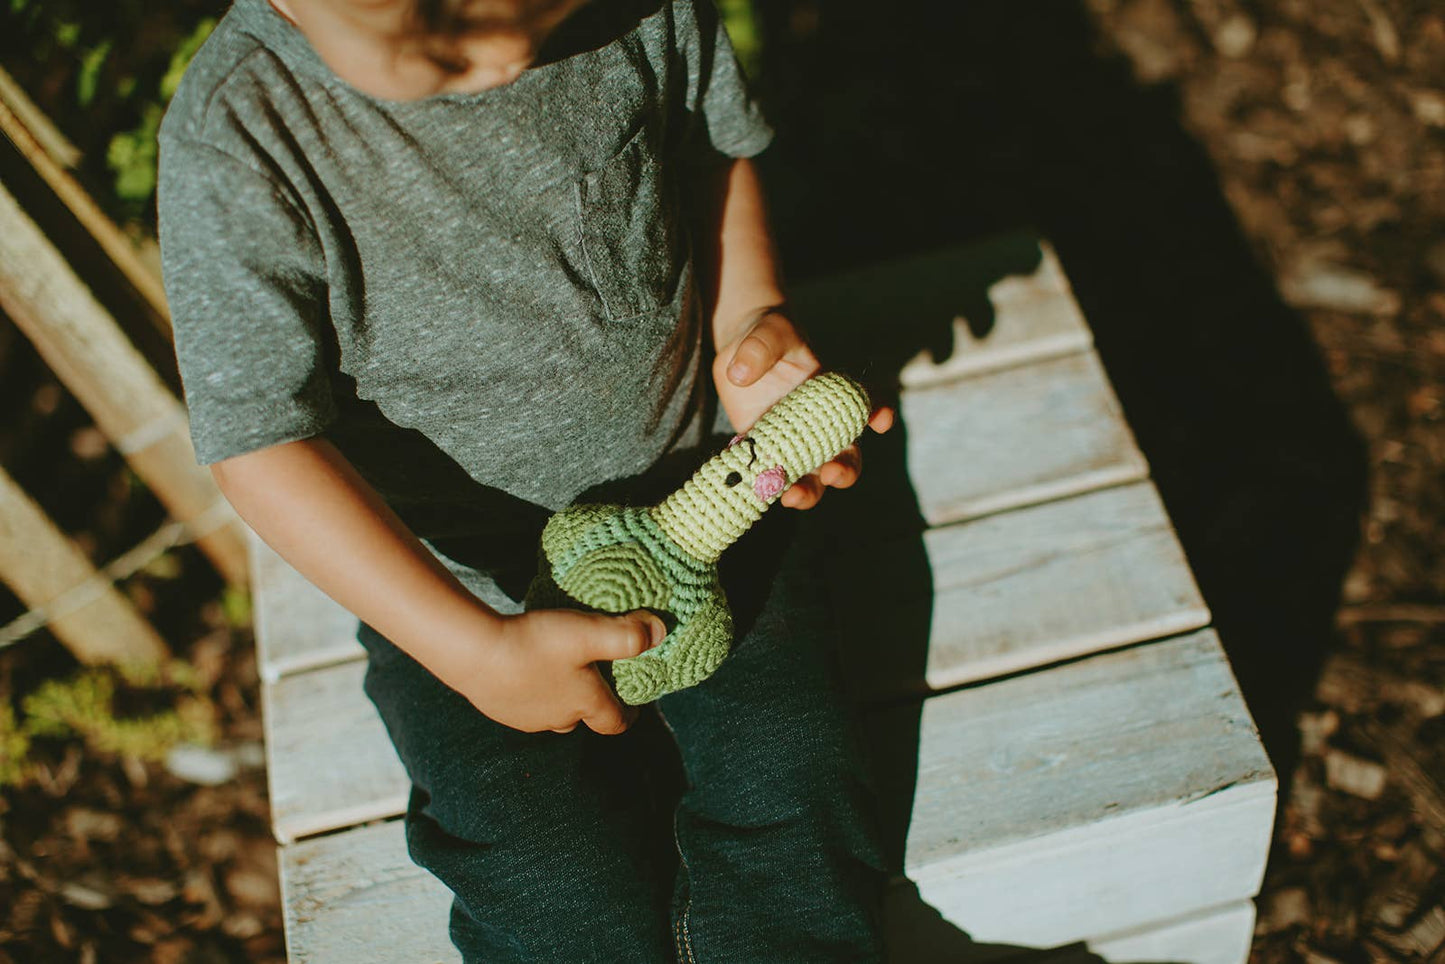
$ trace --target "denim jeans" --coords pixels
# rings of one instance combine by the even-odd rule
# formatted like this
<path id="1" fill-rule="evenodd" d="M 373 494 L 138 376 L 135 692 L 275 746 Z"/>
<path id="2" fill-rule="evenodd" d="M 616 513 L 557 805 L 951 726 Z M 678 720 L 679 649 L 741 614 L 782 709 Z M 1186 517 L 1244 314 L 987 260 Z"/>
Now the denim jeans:
<path id="1" fill-rule="evenodd" d="M 413 783 L 405 824 L 410 855 L 454 891 L 450 933 L 467 962 L 557 962 L 731 964 L 883 960 L 879 908 L 883 879 L 873 795 L 861 762 L 853 720 L 837 693 L 829 651 L 837 636 L 819 577 L 820 565 L 798 513 L 777 508 L 725 554 L 721 572 L 738 627 L 734 649 L 716 673 L 700 685 L 662 697 L 622 736 L 602 737 L 581 727 L 569 734 L 525 734 L 494 723 L 366 625 L 358 635 L 371 656 L 365 688 L 380 712 Z"/>

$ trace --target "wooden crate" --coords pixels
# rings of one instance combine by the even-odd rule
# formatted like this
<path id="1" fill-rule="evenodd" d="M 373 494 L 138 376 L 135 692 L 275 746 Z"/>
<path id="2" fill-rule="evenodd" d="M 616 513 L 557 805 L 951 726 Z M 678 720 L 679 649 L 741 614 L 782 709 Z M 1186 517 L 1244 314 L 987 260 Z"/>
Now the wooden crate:
<path id="1" fill-rule="evenodd" d="M 858 272 L 799 293 L 799 311 L 836 320 L 840 330 L 898 336 L 868 313 L 906 309 L 951 331 L 954 351 L 945 360 L 913 359 L 902 367 L 901 421 L 890 470 L 885 444 L 854 492 L 824 499 L 840 533 L 834 580 L 844 633 L 840 652 L 866 716 L 887 822 L 901 869 L 887 906 L 897 961 L 952 960 L 960 940 L 1036 950 L 1083 942 L 1109 960 L 1238 964 L 1246 957 L 1274 813 L 1275 780 L 1185 561 L 1057 262 L 1047 247 L 1011 239 L 999 246 L 945 252 Z M 274 824 L 280 847 L 289 952 L 295 962 L 458 960 L 446 937 L 447 893 L 406 859 L 399 820 L 409 786 L 374 711 L 361 692 L 364 655 L 353 637 L 354 622 L 259 545 L 254 565 Z M 989 307 L 989 324 L 948 314 L 948 300 Z"/>

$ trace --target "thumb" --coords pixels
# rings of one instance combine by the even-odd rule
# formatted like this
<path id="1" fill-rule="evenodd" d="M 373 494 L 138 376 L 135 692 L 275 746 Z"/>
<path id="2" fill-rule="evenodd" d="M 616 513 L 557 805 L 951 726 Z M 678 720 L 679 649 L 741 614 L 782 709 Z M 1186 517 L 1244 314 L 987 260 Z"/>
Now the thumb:
<path id="1" fill-rule="evenodd" d="M 593 635 L 589 659 L 594 661 L 626 659 L 639 655 L 662 641 L 668 631 L 659 616 L 645 610 L 638 610 L 616 617 L 608 617 L 606 630 Z"/>

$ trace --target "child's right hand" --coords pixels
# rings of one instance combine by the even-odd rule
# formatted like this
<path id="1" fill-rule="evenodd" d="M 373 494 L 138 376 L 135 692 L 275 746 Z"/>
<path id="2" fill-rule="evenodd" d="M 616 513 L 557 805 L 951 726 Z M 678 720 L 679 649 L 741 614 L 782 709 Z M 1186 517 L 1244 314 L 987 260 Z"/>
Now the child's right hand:
<path id="1" fill-rule="evenodd" d="M 636 719 L 636 708 L 622 706 L 602 676 L 596 662 L 634 657 L 662 641 L 667 632 L 660 618 L 645 610 L 619 615 L 563 610 L 537 610 L 502 618 L 486 656 L 474 662 L 467 676 L 451 684 L 488 717 L 510 727 L 527 732 L 570 732 L 580 722 L 599 734 L 620 734 Z"/>

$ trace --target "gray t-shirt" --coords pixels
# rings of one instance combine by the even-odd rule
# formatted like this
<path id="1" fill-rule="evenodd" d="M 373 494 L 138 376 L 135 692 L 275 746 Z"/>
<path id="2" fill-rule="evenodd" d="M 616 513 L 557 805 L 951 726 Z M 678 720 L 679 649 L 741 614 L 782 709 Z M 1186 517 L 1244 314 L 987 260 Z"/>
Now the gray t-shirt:
<path id="1" fill-rule="evenodd" d="M 512 84 L 479 93 L 391 103 L 359 92 L 335 75 L 267 0 L 236 0 L 186 73 L 161 128 L 159 215 L 165 279 L 197 456 L 205 464 L 285 441 L 324 434 L 419 534 L 435 543 L 467 537 L 484 547 L 471 563 L 485 570 L 532 549 L 541 520 L 596 485 L 637 477 L 668 453 L 702 441 L 705 386 L 700 368 L 702 328 L 683 213 L 691 174 L 724 158 L 755 155 L 772 136 L 748 96 L 731 50 L 709 0 L 592 0 L 557 30 L 534 65 Z"/>

